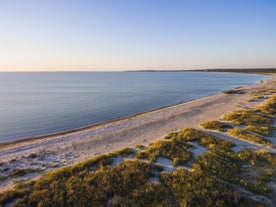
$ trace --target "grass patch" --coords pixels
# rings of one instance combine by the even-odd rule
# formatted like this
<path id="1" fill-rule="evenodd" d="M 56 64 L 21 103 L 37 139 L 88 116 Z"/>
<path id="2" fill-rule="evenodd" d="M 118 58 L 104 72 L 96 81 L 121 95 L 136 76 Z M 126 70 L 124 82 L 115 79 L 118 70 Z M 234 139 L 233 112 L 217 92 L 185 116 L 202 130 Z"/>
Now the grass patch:
<path id="1" fill-rule="evenodd" d="M 206 175 L 211 175 L 223 180 L 240 185 L 248 190 L 258 194 L 262 194 L 267 196 L 271 196 L 271 188 L 268 187 L 268 183 L 271 179 L 275 180 L 276 164 L 275 166 L 276 159 L 276 155 L 265 151 L 255 151 L 246 149 L 248 150 L 243 150 L 237 153 L 231 151 L 223 150 L 212 150 L 206 153 L 199 156 L 193 166 L 196 172 L 201 172 Z"/>
<path id="2" fill-rule="evenodd" d="M 208 121 L 201 124 L 202 127 L 206 129 L 208 129 L 220 131 L 222 132 L 230 128 L 231 128 L 233 127 L 225 123 L 223 123 L 219 121 L 213 120 L 215 121 Z"/>
<path id="3" fill-rule="evenodd" d="M 235 124 L 240 125 L 254 125 L 258 124 L 263 125 L 269 125 L 273 123 L 273 119 L 270 117 L 264 114 L 259 113 L 253 110 L 237 110 L 225 115 L 224 118 L 225 120 L 230 121 Z"/>
<path id="4" fill-rule="evenodd" d="M 136 145 L 135 148 L 142 150 L 146 148 L 144 145 Z"/>
<path id="5" fill-rule="evenodd" d="M 175 141 L 157 141 L 150 146 L 145 149 L 145 151 L 139 152 L 137 153 L 136 158 L 145 159 L 149 159 L 152 163 L 154 160 L 155 162 L 158 157 L 163 157 L 172 160 L 174 165 L 184 164 L 185 163 L 191 158 L 191 154 L 188 149 L 191 146 L 186 143 Z"/>
<path id="6" fill-rule="evenodd" d="M 191 128 L 187 128 L 179 132 L 178 136 L 174 138 L 175 140 L 180 141 L 185 141 L 183 142 L 192 141 L 198 141 L 199 143 L 200 144 L 206 146 L 210 148 L 216 147 L 217 148 L 225 148 L 229 149 L 234 146 L 234 143 L 233 143 L 229 141 L 218 138 L 202 131 Z"/>
<path id="7" fill-rule="evenodd" d="M 162 173 L 160 179 L 163 184 L 169 188 L 172 194 L 175 199 L 175 206 L 187 206 L 200 207 L 204 206 L 208 207 L 221 206 L 227 207 L 234 206 L 250 206 L 255 207 L 261 204 L 242 197 L 241 193 L 234 189 L 230 186 L 221 180 L 213 176 L 208 175 L 201 171 L 199 172 L 191 173 L 183 169 L 178 169 L 171 173 Z"/>
<path id="8" fill-rule="evenodd" d="M 258 107 L 257 106 L 257 110 L 259 110 L 261 112 L 265 114 L 272 115 L 276 115 L 276 94 L 275 94 L 271 96 L 265 103 Z"/>
<path id="9" fill-rule="evenodd" d="M 143 151 L 138 152 L 136 156 L 144 156 L 148 159 L 154 160 L 159 156 L 174 160 L 175 164 L 187 161 L 191 155 L 189 151 L 190 141 L 197 141 L 201 144 L 210 147 L 209 151 L 196 158 L 192 167 L 196 171 L 190 172 L 184 169 L 177 169 L 170 173 L 163 172 L 163 167 L 155 164 L 138 160 L 126 160 L 114 166 L 111 166 L 116 156 L 126 156 L 133 154 L 133 150 L 128 148 L 106 155 L 102 155 L 83 162 L 47 173 L 37 180 L 26 183 L 20 183 L 12 190 L 0 193 L 0 207 L 4 206 L 10 202 L 16 201 L 14 207 L 35 206 L 45 207 L 68 206 L 139 206 L 197 206 L 248 206 L 257 207 L 261 204 L 243 196 L 238 190 L 228 183 L 231 182 L 241 186 L 253 192 L 272 197 L 271 190 L 268 186 L 269 181 L 276 182 L 276 155 L 265 151 L 243 150 L 235 154 L 231 149 L 234 143 L 220 139 L 202 131 L 190 128 L 174 133 L 168 141 L 158 141 L 153 143 Z M 149 180 L 154 176 L 159 176 L 159 181 L 154 183 Z M 17 171 L 15 175 L 19 175 L 23 172 Z"/>
<path id="10" fill-rule="evenodd" d="M 16 169 L 12 171 L 9 175 L 3 176 L 0 177 L 0 182 L 1 182 L 7 179 L 12 178 L 21 177 L 27 174 L 32 173 L 36 173 L 41 172 L 41 169 L 38 168 L 34 169 L 26 168 L 28 169 Z"/>
<path id="11" fill-rule="evenodd" d="M 251 131 L 259 134 L 265 136 L 269 136 L 271 133 L 272 127 L 269 125 L 247 125 L 245 129 L 249 131 Z"/>
<path id="12" fill-rule="evenodd" d="M 119 156 L 126 157 L 130 155 L 135 154 L 135 151 L 132 149 L 128 148 L 124 148 L 124 149 L 112 152 L 108 154 L 109 156 L 114 157 Z"/>
<path id="13" fill-rule="evenodd" d="M 23 176 L 29 173 L 36 173 L 42 171 L 39 169 L 31 169 L 27 168 L 29 169 L 17 169 L 13 170 L 13 172 L 8 176 L 11 177 L 18 177 Z"/>
<path id="14" fill-rule="evenodd" d="M 267 186 L 270 181 L 276 182 L 276 155 L 268 152 L 264 150 L 255 151 L 251 150 L 243 150 L 237 154 L 237 158 L 238 156 L 240 160 L 243 160 L 246 164 L 243 168 L 240 174 L 241 180 L 240 184 L 247 188 L 249 190 L 256 193 L 265 195 L 267 196 L 271 196 L 271 188 Z"/>
<path id="15" fill-rule="evenodd" d="M 187 129 L 180 132 L 170 141 L 155 142 L 150 146 L 156 150 L 150 150 L 153 154 L 158 150 L 157 154 L 168 153 L 175 153 L 176 146 L 182 146 L 189 140 L 209 140 L 205 142 L 224 146 L 225 147 L 216 147 L 201 155 L 195 159 L 194 172 L 190 172 L 184 169 L 178 169 L 170 173 L 161 172 L 159 176 L 159 182 L 155 183 L 151 183 L 150 178 L 156 175 L 156 171 L 163 171 L 162 167 L 157 165 L 139 161 L 140 160 L 127 160 L 115 166 L 110 166 L 114 154 L 110 155 L 102 155 L 87 161 L 72 166 L 59 169 L 45 174 L 37 180 L 27 183 L 19 183 L 13 190 L 0 193 L 0 206 L 4 206 L 11 201 L 16 201 L 14 207 L 33 206 L 47 207 L 64 206 L 157 206 L 193 206 L 197 207 L 206 206 L 249 206 L 256 207 L 261 204 L 245 197 L 225 181 L 230 181 L 243 186 L 250 190 L 264 194 L 268 197 L 270 190 L 266 184 L 274 178 L 276 162 L 276 155 L 262 151 L 255 152 L 247 150 L 235 153 L 225 146 L 225 143 L 217 143 L 216 138 L 211 136 L 201 131 L 193 129 Z M 245 172 L 243 166 L 250 166 L 253 168 Z M 166 156 L 182 156 L 180 152 Z M 255 170 L 260 170 L 256 173 L 248 174 Z"/>
<path id="16" fill-rule="evenodd" d="M 274 93 L 276 93 L 276 89 L 274 88 L 263 88 L 261 89 L 255 90 L 251 92 L 251 95 L 257 96 L 264 95 L 270 95 Z"/>
<path id="17" fill-rule="evenodd" d="M 229 129 L 228 131 L 231 135 L 240 139 L 246 140 L 252 142 L 265 145 L 269 146 L 273 146 L 272 145 L 270 141 L 266 139 L 251 133 L 246 130 L 243 130 L 239 128 L 232 128 L 234 129 Z"/>
<path id="18" fill-rule="evenodd" d="M 178 134 L 182 132 L 172 132 L 168 134 L 163 138 L 166 139 L 173 139 L 177 137 L 178 136 L 180 135 Z"/>
<path id="19" fill-rule="evenodd" d="M 248 99 L 248 102 L 252 102 L 260 100 L 265 98 L 265 96 L 261 95 L 257 96 L 255 96 L 251 98 Z"/>
<path id="20" fill-rule="evenodd" d="M 238 162 L 238 159 L 235 159 L 235 155 L 232 151 L 226 150 L 220 150 L 214 149 L 198 157 L 192 167 L 197 171 L 201 171 L 205 173 L 206 174 L 216 175 L 217 177 L 230 182 L 238 182 L 238 178 L 234 176 L 239 172 L 241 163 Z"/>

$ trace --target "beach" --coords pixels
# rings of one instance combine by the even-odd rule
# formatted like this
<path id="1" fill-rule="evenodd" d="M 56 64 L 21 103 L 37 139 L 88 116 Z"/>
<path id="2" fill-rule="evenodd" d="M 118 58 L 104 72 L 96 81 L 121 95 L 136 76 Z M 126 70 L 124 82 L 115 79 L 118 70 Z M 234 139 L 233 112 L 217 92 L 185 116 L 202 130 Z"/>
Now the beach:
<path id="1" fill-rule="evenodd" d="M 28 174 L 19 178 L 12 179 L 12 178 L 6 180 L 0 184 L 0 191 L 5 190 L 13 185 L 15 180 L 28 180 L 39 176 L 41 173 L 53 170 L 61 167 L 70 165 L 95 156 L 128 147 L 133 148 L 137 145 L 143 145 L 147 146 L 150 143 L 160 139 L 170 132 L 177 131 L 186 128 L 192 127 L 197 129 L 201 129 L 200 124 L 206 121 L 214 120 L 218 120 L 225 114 L 237 109 L 248 108 L 254 108 L 263 101 L 255 101 L 253 102 L 247 101 L 253 96 L 249 93 L 260 88 L 275 87 L 273 84 L 274 79 L 268 79 L 256 84 L 238 88 L 226 93 L 221 93 L 158 109 L 135 115 L 93 126 L 89 126 L 85 128 L 63 133 L 37 138 L 23 140 L 16 142 L 4 143 L 0 144 L 0 161 L 2 168 L 5 167 L 9 171 L 16 169 L 39 169 L 39 172 Z M 255 144 L 249 143 L 245 141 L 237 140 L 237 144 L 242 144 L 244 147 L 263 148 L 275 153 L 275 148 L 269 148 Z M 224 139 L 234 139 L 231 137 L 220 137 Z M 4 175 L 4 171 L 0 173 Z"/>

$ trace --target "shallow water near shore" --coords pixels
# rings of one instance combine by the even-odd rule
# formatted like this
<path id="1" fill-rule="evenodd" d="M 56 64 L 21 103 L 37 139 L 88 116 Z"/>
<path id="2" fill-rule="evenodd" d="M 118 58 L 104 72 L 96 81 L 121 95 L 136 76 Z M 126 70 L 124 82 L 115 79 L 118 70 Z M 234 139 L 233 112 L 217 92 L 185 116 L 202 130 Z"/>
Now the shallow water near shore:
<path id="1" fill-rule="evenodd" d="M 58 73 L 44 72 L 42 73 L 0 73 L 0 142 L 58 132 L 69 130 L 87 125 L 95 124 L 120 118 L 126 116 L 182 102 L 217 93 L 225 90 L 256 83 L 270 76 L 249 74 L 188 72 L 107 72 L 102 73 L 98 72 L 68 72 Z"/>

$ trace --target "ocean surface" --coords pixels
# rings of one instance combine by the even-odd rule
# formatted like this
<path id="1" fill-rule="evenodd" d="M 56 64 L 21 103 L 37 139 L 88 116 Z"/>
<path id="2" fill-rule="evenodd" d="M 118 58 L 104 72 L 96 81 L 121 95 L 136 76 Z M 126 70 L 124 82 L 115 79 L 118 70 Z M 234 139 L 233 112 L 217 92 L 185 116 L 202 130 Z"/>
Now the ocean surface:
<path id="1" fill-rule="evenodd" d="M 116 119 L 129 115 L 174 104 L 221 92 L 221 91 L 259 82 L 263 79 L 269 78 L 269 76 L 248 74 L 215 73 L 199 72 L 62 72 L 52 72 L 33 73 L 29 72 L 27 73 L 0 73 L 0 142 L 59 132 Z"/>

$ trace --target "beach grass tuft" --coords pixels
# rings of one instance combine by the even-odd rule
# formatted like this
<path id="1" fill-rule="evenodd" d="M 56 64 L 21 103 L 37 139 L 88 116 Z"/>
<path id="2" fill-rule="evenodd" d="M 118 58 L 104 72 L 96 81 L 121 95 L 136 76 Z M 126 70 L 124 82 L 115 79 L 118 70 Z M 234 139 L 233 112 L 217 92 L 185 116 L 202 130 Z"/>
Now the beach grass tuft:
<path id="1" fill-rule="evenodd" d="M 255 134 L 250 133 L 249 131 L 238 128 L 232 128 L 234 129 L 229 129 L 228 132 L 230 134 L 233 136 L 238 138 L 241 139 L 256 143 L 266 145 L 271 147 L 272 145 L 270 141 L 262 137 Z"/>
<path id="2" fill-rule="evenodd" d="M 218 121 L 214 120 L 212 121 L 208 121 L 201 124 L 202 127 L 206 129 L 221 131 L 221 132 L 225 131 L 230 128 L 232 128 L 232 126 L 231 125 Z"/>
<path id="3" fill-rule="evenodd" d="M 159 141 L 155 142 L 150 146 L 145 149 L 145 151 L 142 151 L 137 153 L 136 158 L 144 159 L 148 159 L 152 162 L 156 161 L 158 157 L 161 157 L 166 158 L 172 160 L 174 165 L 177 165 L 184 164 L 191 158 L 191 154 L 188 149 L 191 146 L 186 143 L 182 142 L 174 141 L 176 140 L 172 141 Z"/>

